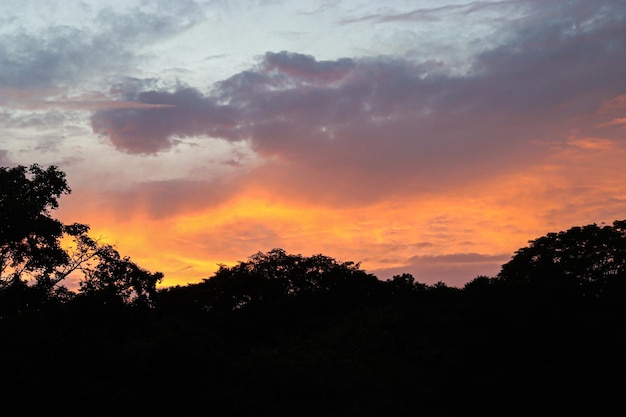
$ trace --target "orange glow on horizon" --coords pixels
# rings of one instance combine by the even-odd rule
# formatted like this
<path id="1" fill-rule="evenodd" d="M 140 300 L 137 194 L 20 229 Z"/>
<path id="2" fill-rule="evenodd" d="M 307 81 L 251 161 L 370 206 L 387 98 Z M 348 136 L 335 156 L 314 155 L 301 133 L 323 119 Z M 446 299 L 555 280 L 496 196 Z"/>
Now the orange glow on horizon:
<path id="1" fill-rule="evenodd" d="M 342 261 L 362 262 L 361 266 L 367 270 L 389 267 L 401 267 L 405 259 L 418 254 L 432 256 L 448 253 L 505 253 L 528 239 L 522 231 L 530 227 L 522 223 L 519 214 L 511 210 L 502 211 L 480 198 L 450 197 L 426 201 L 410 200 L 386 202 L 356 209 L 334 209 L 326 207 L 308 207 L 256 196 L 243 195 L 217 208 L 160 219 L 151 219 L 147 216 L 138 215 L 123 222 L 101 216 L 93 216 L 92 234 L 107 243 L 115 244 L 122 254 L 129 254 L 134 261 L 147 268 L 165 272 L 164 285 L 181 285 L 211 276 L 220 264 L 231 265 L 258 251 L 265 251 L 279 247 L 291 252 L 307 255 L 322 253 Z M 503 233 L 493 225 L 513 223 L 513 218 L 517 218 L 517 236 Z M 477 234 L 477 226 L 484 228 Z"/>
<path id="2" fill-rule="evenodd" d="M 307 256 L 320 253 L 342 261 L 360 262 L 363 269 L 370 271 L 394 269 L 410 271 L 410 260 L 416 257 L 438 257 L 455 254 L 477 254 L 505 259 L 534 238 L 575 225 L 616 220 L 626 207 L 621 180 L 611 175 L 619 171 L 626 152 L 608 139 L 571 137 L 544 164 L 461 188 L 428 194 L 399 196 L 380 202 L 358 206 L 336 206 L 318 204 L 273 193 L 270 185 L 264 188 L 243 187 L 241 192 L 217 205 L 203 207 L 181 204 L 172 215 L 155 216 L 145 204 L 136 206 L 123 215 L 110 206 L 100 204 L 88 194 L 70 195 L 62 204 L 65 221 L 76 221 L 90 224 L 92 236 L 115 245 L 123 256 L 128 256 L 142 267 L 166 274 L 162 286 L 185 285 L 212 276 L 220 264 L 232 265 L 257 252 L 277 248 Z M 491 275 L 497 273 L 501 264 L 485 265 Z M 465 283 L 475 277 L 466 276 Z"/>

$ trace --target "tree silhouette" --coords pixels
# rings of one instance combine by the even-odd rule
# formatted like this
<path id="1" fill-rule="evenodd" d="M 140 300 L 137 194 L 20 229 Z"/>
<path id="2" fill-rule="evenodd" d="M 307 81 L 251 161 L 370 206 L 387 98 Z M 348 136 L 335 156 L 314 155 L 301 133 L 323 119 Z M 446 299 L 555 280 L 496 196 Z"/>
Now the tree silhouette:
<path id="1" fill-rule="evenodd" d="M 99 248 L 97 252 L 98 264 L 91 268 L 84 268 L 85 277 L 80 283 L 80 293 L 91 297 L 99 298 L 104 302 L 114 302 L 118 301 L 127 304 L 150 307 L 154 305 L 156 286 L 163 278 L 163 274 L 159 272 L 152 273 L 132 262 L 129 257 L 122 257 L 116 249 L 108 244 Z"/>
<path id="2" fill-rule="evenodd" d="M 58 198 L 62 195 L 70 192 L 63 173 L 53 166 L 45 170 L 35 163 L 28 168 L 21 166 L 9 169 L 0 167 L 0 212 L 2 219 L 0 223 L 0 288 L 10 284 L 30 280 L 43 281 L 55 272 L 56 268 L 65 264 L 69 258 L 61 246 L 60 240 L 64 233 L 78 233 L 82 231 L 78 225 L 67 227 L 50 215 L 50 211 L 58 208 Z"/>
<path id="3" fill-rule="evenodd" d="M 529 246 L 518 250 L 510 261 L 502 266 L 498 278 L 509 283 L 544 288 L 553 287 L 557 292 L 572 291 L 582 295 L 591 296 L 607 295 L 607 291 L 613 295 L 618 291 L 622 292 L 626 290 L 626 220 L 616 221 L 611 225 L 599 226 L 595 224 L 572 228 L 556 233 L 551 233 L 529 242 Z"/>
<path id="4" fill-rule="evenodd" d="M 156 291 L 156 285 L 164 276 L 160 273 L 151 273 L 132 262 L 129 257 L 123 257 L 110 245 L 104 245 L 89 236 L 89 226 L 81 223 L 65 224 L 51 216 L 51 211 L 58 208 L 58 198 L 71 192 L 63 172 L 53 165 L 45 169 L 36 164 L 27 167 L 19 165 L 13 168 L 0 167 L 0 310 L 5 312 L 18 311 L 26 307 L 34 308 L 50 300 L 65 302 L 75 295 L 59 284 L 72 273 L 82 273 L 81 289 L 83 294 L 113 294 L 123 302 L 141 305 L 151 305 Z"/>
<path id="5" fill-rule="evenodd" d="M 574 227 L 530 241 L 528 247 L 519 249 L 496 277 L 478 276 L 461 288 L 418 283 L 411 274 L 401 274 L 383 282 L 353 262 L 339 262 L 325 255 L 301 256 L 278 249 L 257 253 L 231 267 L 222 265 L 214 275 L 197 284 L 157 289 L 163 275 L 145 270 L 111 246 L 89 237 L 86 224 L 63 224 L 51 216 L 60 196 L 69 192 L 63 173 L 54 168 L 33 167 L 0 168 L 0 363 L 2 367 L 0 412 L 30 415 L 44 411 L 50 414 L 103 416 L 118 413 L 161 414 L 168 411 L 185 414 L 248 415 L 253 414 L 313 416 L 456 415 L 487 411 L 504 415 L 591 413 L 602 416 L 620 405 L 626 367 L 626 333 L 622 329 L 626 314 L 626 221 L 616 221 L 611 225 Z M 72 273 L 83 274 L 78 293 L 62 289 L 62 280 Z M 63 391 L 73 393 L 72 401 L 59 400 L 58 379 L 63 378 Z"/>
<path id="6" fill-rule="evenodd" d="M 315 255 L 308 257 L 286 253 L 283 249 L 274 249 L 266 253 L 259 252 L 249 257 L 249 260 L 230 267 L 221 265 L 213 277 L 204 281 L 202 287 L 212 297 L 206 308 L 224 311 L 240 309 L 252 304 L 313 294 L 330 293 L 337 295 L 349 293 L 353 297 L 369 291 L 369 287 L 378 283 L 377 278 L 360 269 L 359 265 L 352 262 L 339 262 L 332 258 L 322 255 Z"/>

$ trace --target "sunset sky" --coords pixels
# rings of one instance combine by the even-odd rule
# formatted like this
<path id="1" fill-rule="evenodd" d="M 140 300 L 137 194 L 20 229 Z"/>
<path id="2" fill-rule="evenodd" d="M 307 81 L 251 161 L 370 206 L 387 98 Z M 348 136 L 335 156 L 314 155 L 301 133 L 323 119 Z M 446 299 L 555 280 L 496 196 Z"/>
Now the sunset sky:
<path id="1" fill-rule="evenodd" d="M 63 221 L 90 224 L 92 236 L 117 245 L 118 250 L 146 269 L 165 273 L 164 285 L 184 284 L 210 277 L 220 264 L 231 265 L 255 253 L 276 248 L 307 256 L 320 253 L 342 261 L 354 261 L 383 280 L 406 271 L 420 282 L 461 286 L 478 275 L 495 275 L 502 264 L 531 239 L 574 226 L 626 219 L 626 0 L 528 0 L 476 1 L 448 0 L 244 1 L 26 0 L 15 2 L 0 0 L 0 166 L 55 165 L 65 172 L 72 194 L 62 197 L 56 216 Z"/>

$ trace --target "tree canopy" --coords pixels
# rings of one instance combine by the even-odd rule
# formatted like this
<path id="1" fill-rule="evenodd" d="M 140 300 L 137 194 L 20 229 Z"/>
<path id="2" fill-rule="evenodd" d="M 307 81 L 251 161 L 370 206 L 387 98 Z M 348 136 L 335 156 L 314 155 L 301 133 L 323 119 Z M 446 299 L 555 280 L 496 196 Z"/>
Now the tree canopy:
<path id="1" fill-rule="evenodd" d="M 0 211 L 2 218 L 0 225 L 0 287 L 21 280 L 26 280 L 28 275 L 38 281 L 42 281 L 50 277 L 57 268 L 68 261 L 67 253 L 61 248 L 60 239 L 67 232 L 81 233 L 79 226 L 67 227 L 51 216 L 50 211 L 58 207 L 58 197 L 71 191 L 65 180 L 65 174 L 54 167 L 44 169 L 35 164 L 27 168 L 23 166 L 8 169 L 0 167 Z"/>
<path id="2" fill-rule="evenodd" d="M 560 291 L 567 287 L 589 296 L 599 296 L 626 290 L 626 220 L 615 220 L 612 225 L 600 225 L 593 224 L 573 227 L 565 231 L 549 233 L 529 242 L 528 246 L 518 250 L 510 261 L 503 265 L 498 278 L 507 282 L 545 287 L 556 283 Z"/>
<path id="3" fill-rule="evenodd" d="M 348 292 L 353 297 L 366 286 L 370 286 L 378 282 L 377 278 L 359 268 L 359 265 L 352 262 L 339 262 L 330 257 L 319 254 L 308 257 L 297 254 L 289 254 L 282 249 L 277 248 L 265 253 L 259 252 L 249 257 L 248 261 L 243 261 L 231 267 L 221 265 L 212 278 L 204 280 L 203 288 L 213 297 L 209 308 L 232 310 L 240 309 L 248 305 L 270 300 L 283 299 L 320 293 L 332 293 Z"/>
<path id="4" fill-rule="evenodd" d="M 27 306 L 51 300 L 59 300 L 72 295 L 61 283 L 72 273 L 83 273 L 80 288 L 82 294 L 109 293 L 124 302 L 134 302 L 147 305 L 163 275 L 159 273 L 152 274 L 134 263 L 127 257 L 121 257 L 114 247 L 101 243 L 88 235 L 89 226 L 81 223 L 65 224 L 52 216 L 52 211 L 59 207 L 59 198 L 71 192 L 64 173 L 54 165 L 45 169 L 37 164 L 27 167 L 19 165 L 12 168 L 0 167 L 0 247 L 0 298 L 4 299 L 0 306 L 0 311 L 14 310 L 18 311 Z"/>

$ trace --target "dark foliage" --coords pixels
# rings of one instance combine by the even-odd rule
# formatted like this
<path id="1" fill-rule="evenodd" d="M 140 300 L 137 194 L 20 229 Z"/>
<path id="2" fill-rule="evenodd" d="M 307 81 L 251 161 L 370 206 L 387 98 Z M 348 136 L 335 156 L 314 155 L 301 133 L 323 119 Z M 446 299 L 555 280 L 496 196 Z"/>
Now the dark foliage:
<path id="1" fill-rule="evenodd" d="M 0 290 L 1 311 L 13 311 L 0 317 L 0 405 L 6 415 L 25 415 L 108 416 L 114 414 L 157 414 L 233 416 L 376 416 L 489 414 L 514 415 L 587 413 L 604 416 L 620 405 L 626 367 L 626 352 L 625 221 L 616 221 L 613 225 L 576 227 L 533 240 L 517 252 L 496 277 L 478 276 L 461 288 L 423 284 L 407 273 L 383 282 L 351 262 L 339 262 L 322 254 L 306 257 L 278 249 L 256 254 L 232 267 L 221 266 L 214 276 L 198 284 L 157 289 L 161 274 L 147 272 L 113 249 L 88 239 L 78 224 L 75 231 L 85 246 L 69 257 L 75 263 L 54 266 L 86 272 L 78 294 L 56 287 L 52 292 L 21 278 Z M 4 254 L 14 243 L 3 235 Z"/>
<path id="2" fill-rule="evenodd" d="M 65 174 L 53 166 L 45 169 L 36 164 L 29 167 L 19 166 L 12 168 L 0 167 L 0 318 L 39 310 L 49 303 L 66 302 L 77 296 L 62 285 L 64 280 L 72 273 L 82 274 L 79 296 L 90 298 L 92 302 L 111 303 L 120 302 L 145 306 L 152 305 L 157 283 L 164 277 L 161 273 L 151 273 L 132 262 L 129 257 L 122 257 L 113 246 L 101 244 L 88 235 L 89 226 L 77 223 L 65 224 L 52 217 L 51 212 L 59 207 L 58 199 L 71 191 L 65 179 Z M 69 238 L 71 245 L 62 244 L 62 238 Z"/>
<path id="3" fill-rule="evenodd" d="M 50 211 L 58 207 L 58 199 L 61 195 L 71 192 L 65 181 L 65 174 L 52 167 L 45 170 L 36 164 L 28 168 L 21 166 L 9 169 L 0 166 L 0 288 L 4 288 L 12 284 L 18 284 L 28 276 L 32 276 L 34 280 L 42 282 L 52 274 L 56 268 L 66 262 L 67 255 L 60 245 L 60 239 L 65 231 L 65 225 L 50 216 Z"/>
<path id="4" fill-rule="evenodd" d="M 530 242 L 530 246 L 518 250 L 513 258 L 503 266 L 498 278 L 518 288 L 528 287 L 548 293 L 552 292 L 556 293 L 592 297 L 624 297 L 626 288 L 626 221 L 614 221 L 613 226 L 605 225 L 601 227 L 595 224 L 572 228 L 558 233 L 551 233 Z"/>

